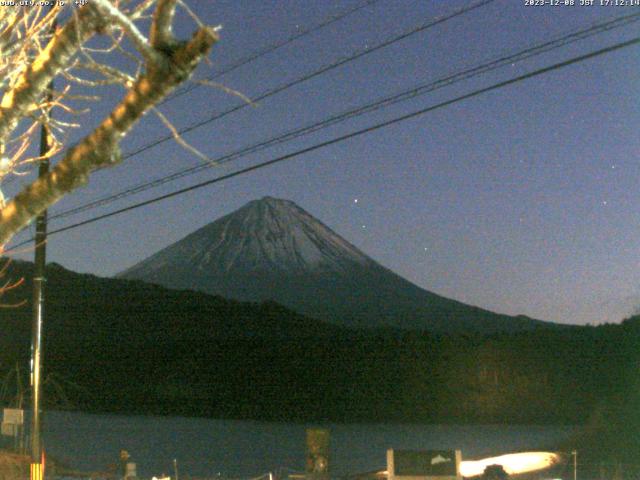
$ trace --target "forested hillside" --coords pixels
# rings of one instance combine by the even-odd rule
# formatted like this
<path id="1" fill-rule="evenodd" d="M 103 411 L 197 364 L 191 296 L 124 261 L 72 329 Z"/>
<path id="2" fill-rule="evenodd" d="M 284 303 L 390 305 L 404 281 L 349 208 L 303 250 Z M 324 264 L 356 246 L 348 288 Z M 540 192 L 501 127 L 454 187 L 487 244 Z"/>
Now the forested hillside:
<path id="1" fill-rule="evenodd" d="M 282 420 L 302 420 L 521 423 L 590 423 L 617 402 L 623 404 L 633 389 L 640 357 L 640 319 L 631 319 L 620 325 L 542 329 L 520 333 L 490 335 L 439 335 L 427 332 L 347 329 L 306 318 L 274 303 L 242 303 L 190 291 L 175 291 L 134 281 L 107 279 L 73 273 L 55 265 L 49 267 L 45 331 L 45 370 L 87 389 L 69 396 L 77 408 L 93 411 L 118 411 Z M 26 367 L 29 356 L 30 306 L 0 310 L 0 365 L 6 372 L 18 362 Z M 7 302 L 30 298 L 26 286 L 4 297 Z M 17 264 L 15 272 L 23 271 L 28 281 L 28 264 Z"/>

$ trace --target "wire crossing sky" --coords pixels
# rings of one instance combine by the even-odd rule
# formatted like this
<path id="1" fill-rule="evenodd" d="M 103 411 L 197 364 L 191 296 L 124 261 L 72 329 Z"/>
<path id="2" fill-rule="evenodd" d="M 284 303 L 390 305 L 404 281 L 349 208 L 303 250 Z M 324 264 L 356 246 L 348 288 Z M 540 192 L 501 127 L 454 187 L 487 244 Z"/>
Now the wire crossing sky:
<path id="1" fill-rule="evenodd" d="M 522 81 L 580 62 L 624 48 L 639 45 L 640 37 L 630 40 L 549 66 L 529 73 L 467 94 L 378 124 L 308 147 L 302 150 L 296 151 L 223 176 L 214 178 L 170 193 L 128 206 L 124 208 L 50 231 L 48 235 L 53 235 L 86 225 L 119 214 L 131 211 L 170 198 L 180 195 L 241 175 L 246 174 L 285 161 L 290 160 L 318 149 L 322 148 L 366 134 L 413 118 L 473 97 Z M 36 240 L 31 238 L 20 243 L 16 248 Z"/>
<path id="2" fill-rule="evenodd" d="M 48 218 L 52 220 L 63 218 L 83 212 L 144 191 L 185 176 L 193 174 L 236 159 L 276 144 L 280 143 L 334 124 L 399 102 L 408 100 L 443 87 L 504 66 L 563 46 L 573 41 L 577 41 L 602 32 L 640 20 L 640 12 L 601 23 L 579 31 L 570 33 L 554 40 L 525 49 L 449 76 L 376 101 L 303 127 L 295 129 L 270 139 L 198 165 L 143 183 L 79 206 L 54 214 Z M 131 157 L 159 144 L 159 141 L 155 141 L 129 155 Z M 207 125 L 208 121 L 183 129 L 180 133 Z M 215 121 L 220 117 L 214 116 L 209 121 Z M 609 52 L 606 50 L 597 54 Z"/>
<path id="3" fill-rule="evenodd" d="M 207 87 L 188 89 L 161 107 L 190 144 L 213 159 L 224 159 L 231 151 L 244 153 L 210 167 L 173 142 L 146 149 L 167 132 L 163 125 L 149 116 L 127 140 L 124 151 L 141 151 L 118 168 L 97 174 L 86 188 L 60 203 L 52 212 L 74 212 L 74 223 L 86 223 L 113 210 L 130 209 L 127 213 L 67 231 L 50 239 L 48 257 L 73 270 L 110 276 L 253 199 L 268 195 L 291 199 L 381 263 L 429 291 L 495 311 L 575 324 L 619 321 L 640 305 L 637 241 L 640 204 L 633 194 L 640 172 L 638 162 L 640 109 L 637 98 L 638 47 L 623 48 L 542 73 L 544 69 L 634 40 L 640 7 L 525 7 L 524 2 L 346 1 L 336 2 L 267 1 L 245 6 L 236 2 L 196 2 L 191 5 L 207 24 L 223 24 L 222 40 L 212 55 L 213 66 L 198 72 L 198 78 L 211 78 L 260 102 L 207 124 L 211 117 L 238 107 L 239 100 L 224 90 Z M 135 202 L 147 206 L 130 210 L 133 199 L 117 193 L 171 176 L 176 172 L 194 172 L 138 192 Z M 232 172 L 306 151 L 296 162 L 282 162 L 245 176 Z M 220 177 L 228 180 L 156 203 L 150 201 Z M 84 122 L 97 125 L 104 114 L 99 105 Z M 381 125 L 376 132 L 333 142 Z M 412 31 L 416 32 L 383 48 L 376 47 Z M 285 93 L 260 96 L 288 85 Z M 187 15 L 178 28 L 190 29 Z M 97 199 L 111 199 L 85 210 Z M 522 53 L 544 46 L 534 56 Z M 492 61 L 501 61 L 500 68 L 488 68 Z M 395 121 L 425 112 L 411 121 Z M 14 244 L 32 236 L 28 230 Z M 355 56 L 338 67 L 325 68 Z"/>

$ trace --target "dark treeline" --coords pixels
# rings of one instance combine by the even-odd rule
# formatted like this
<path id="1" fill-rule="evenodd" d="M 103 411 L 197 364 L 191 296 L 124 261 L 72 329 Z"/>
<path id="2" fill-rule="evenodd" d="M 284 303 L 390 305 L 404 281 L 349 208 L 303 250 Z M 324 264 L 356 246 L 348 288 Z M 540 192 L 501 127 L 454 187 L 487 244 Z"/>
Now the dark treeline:
<path id="1" fill-rule="evenodd" d="M 483 335 L 446 335 L 388 330 L 364 331 L 349 330 L 306 318 L 275 304 L 242 303 L 188 291 L 173 291 L 135 281 L 107 279 L 73 273 L 52 265 L 48 273 L 44 359 L 46 372 L 83 388 L 67 392 L 73 408 L 91 411 L 193 415 L 290 421 L 382 422 L 386 421 L 450 423 L 561 423 L 587 425 L 592 435 L 608 435 L 611 430 L 635 432 L 639 421 L 640 318 L 632 318 L 616 326 L 543 328 L 519 333 Z M 0 314 L 0 367 L 7 372 L 17 363 L 28 366 L 30 307 L 1 309 Z M 3 297 L 7 303 L 30 296 L 27 286 Z M 29 280 L 28 264 L 16 264 L 17 272 Z"/>

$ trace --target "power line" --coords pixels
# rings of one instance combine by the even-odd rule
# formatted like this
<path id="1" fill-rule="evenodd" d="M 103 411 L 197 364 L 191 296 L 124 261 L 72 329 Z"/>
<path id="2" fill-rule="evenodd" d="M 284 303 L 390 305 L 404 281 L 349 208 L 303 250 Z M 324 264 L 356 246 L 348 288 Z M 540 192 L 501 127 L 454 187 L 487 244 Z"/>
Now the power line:
<path id="1" fill-rule="evenodd" d="M 381 0 L 367 0 L 362 4 L 346 10 L 344 12 L 329 17 L 317 24 L 294 34 L 282 41 L 275 43 L 238 60 L 225 68 L 221 71 L 207 78 L 207 80 L 214 80 L 235 70 L 240 67 L 256 60 L 285 46 L 290 44 L 299 39 L 334 23 L 358 11 L 374 4 Z M 160 104 L 161 105 L 202 86 L 197 84 L 192 85 L 179 90 L 163 100 Z"/>
<path id="2" fill-rule="evenodd" d="M 100 198 L 83 205 L 71 208 L 49 217 L 53 219 L 65 218 L 115 201 L 133 195 L 178 179 L 245 156 L 275 145 L 280 144 L 344 121 L 422 95 L 455 83 L 475 77 L 514 62 L 521 61 L 614 28 L 618 28 L 640 20 L 640 13 L 635 13 L 596 24 L 530 47 L 510 55 L 497 58 L 482 64 L 391 96 L 384 97 L 371 103 L 352 109 L 292 130 L 256 144 L 251 145 L 218 158 L 209 163 L 201 164 L 181 170 Z"/>
<path id="3" fill-rule="evenodd" d="M 482 0 L 457 10 L 447 15 L 438 17 L 409 30 L 399 35 L 384 41 L 374 47 L 367 47 L 354 53 L 350 56 L 336 61 L 310 73 L 267 91 L 250 101 L 256 103 L 330 71 L 409 37 L 471 11 L 491 3 L 497 0 Z M 180 136 L 242 109 L 247 107 L 250 103 L 242 103 L 236 106 L 214 115 L 205 120 L 196 123 L 177 131 Z M 122 160 L 128 159 L 174 138 L 174 134 L 168 134 L 131 152 L 126 153 L 122 156 Z"/>
<path id="4" fill-rule="evenodd" d="M 411 29 L 401 34 L 386 40 L 372 47 L 362 49 L 349 56 L 334 62 L 296 79 L 278 86 L 261 94 L 251 101 L 256 103 L 309 80 L 315 78 L 341 66 L 356 60 L 428 29 L 481 7 L 492 3 L 497 0 L 482 0 L 473 4 L 457 10 L 450 14 L 436 18 Z M 249 103 L 242 103 L 234 107 L 213 115 L 207 119 L 193 124 L 178 131 L 182 135 L 214 121 L 218 120 L 230 114 L 247 107 Z M 174 138 L 174 134 L 169 134 L 157 140 L 124 155 L 123 160 L 132 157 Z"/>
<path id="5" fill-rule="evenodd" d="M 636 38 L 623 42 L 536 70 L 532 72 L 476 90 L 472 92 L 380 123 L 319 143 L 231 173 L 221 176 L 166 194 L 101 215 L 51 231 L 49 235 L 60 233 L 151 204 L 211 185 L 244 174 L 267 167 L 334 144 L 372 132 L 425 114 L 432 111 L 517 83 L 559 69 L 596 57 L 640 43 L 640 36 Z M 32 238 L 12 247 L 17 248 L 34 240 Z"/>
<path id="6" fill-rule="evenodd" d="M 346 17 L 364 8 L 373 5 L 381 0 L 367 0 L 363 4 L 350 8 L 341 13 L 328 17 L 317 24 L 304 30 L 298 32 L 280 42 L 275 43 L 238 60 L 225 68 L 221 71 L 207 78 L 206 80 L 214 80 L 266 55 L 283 47 L 305 36 L 317 31 Z M 162 105 L 203 85 L 194 84 L 174 92 L 157 104 Z M 128 158 L 144 151 L 142 150 L 127 154 L 122 158 Z M 12 184 L 16 177 L 12 177 L 3 183 L 6 185 Z M 162 143 L 167 140 L 163 138 L 158 143 Z"/>

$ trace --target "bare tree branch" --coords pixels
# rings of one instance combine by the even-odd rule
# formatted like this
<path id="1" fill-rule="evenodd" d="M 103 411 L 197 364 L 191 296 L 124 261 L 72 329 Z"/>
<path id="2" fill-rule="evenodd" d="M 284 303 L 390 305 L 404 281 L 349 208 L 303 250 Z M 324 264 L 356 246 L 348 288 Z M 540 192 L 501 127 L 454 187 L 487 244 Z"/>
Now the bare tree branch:
<path id="1" fill-rule="evenodd" d="M 144 35 L 131 20 L 108 0 L 92 0 L 91 5 L 97 9 L 104 17 L 120 27 L 132 41 L 147 63 L 156 64 L 164 60 L 160 52 L 154 49 Z"/>
<path id="2" fill-rule="evenodd" d="M 69 150 L 48 175 L 39 178 L 12 199 L 0 212 L 0 244 L 4 244 L 36 216 L 72 190 L 84 184 L 92 171 L 114 165 L 121 161 L 120 142 L 146 111 L 155 105 L 178 85 L 189 78 L 195 68 L 217 40 L 218 36 L 215 28 L 205 27 L 196 31 L 192 39 L 169 52 L 157 51 L 163 55 L 163 61 L 147 65 L 147 72 L 140 76 L 115 109 L 93 132 Z M 62 32 L 57 33 L 45 50 L 49 54 L 48 61 L 40 60 L 41 67 L 28 69 L 24 77 L 34 78 L 34 82 L 42 82 L 42 78 L 50 79 L 53 71 L 60 71 L 61 59 L 70 61 L 72 51 L 77 52 L 78 46 L 74 41 L 75 36 L 66 25 Z M 37 88 L 27 84 L 13 94 L 6 105 L 15 104 L 18 98 L 30 100 Z M 8 135 L 12 121 L 16 122 L 19 117 L 13 116 L 14 121 L 0 115 L 0 135 Z M 94 28 L 98 25 L 93 15 L 85 14 L 87 19 Z M 88 27 L 83 25 L 81 30 L 83 37 L 89 38 Z"/>
<path id="3" fill-rule="evenodd" d="M 79 8 L 77 15 L 70 19 L 65 26 L 56 33 L 49 43 L 32 64 L 26 67 L 14 86 L 5 93 L 0 104 L 0 153 L 4 152 L 4 148 L 11 134 L 16 127 L 18 122 L 27 115 L 30 110 L 41 101 L 49 84 L 64 68 L 68 66 L 72 58 L 77 52 L 81 43 L 86 41 L 95 34 L 100 25 L 100 21 L 94 10 L 87 6 Z"/>
<path id="4" fill-rule="evenodd" d="M 183 6 L 190 15 L 194 15 L 181 0 L 93 0 L 83 7 L 72 9 L 61 27 L 52 30 L 61 8 L 48 9 L 44 7 L 0 9 L 0 184 L 10 175 L 24 175 L 23 170 L 42 158 L 50 158 L 67 148 L 62 157 L 48 174 L 35 180 L 11 199 L 6 200 L 0 190 L 0 249 L 35 217 L 65 195 L 86 182 L 91 172 L 121 162 L 120 143 L 144 113 L 151 109 L 178 85 L 189 78 L 217 40 L 217 28 L 206 27 L 195 17 L 198 28 L 190 41 L 178 41 L 172 31 L 177 4 Z M 83 125 L 69 117 L 88 112 L 87 108 L 79 108 L 75 102 L 100 99 L 98 95 L 74 95 L 72 91 L 76 84 L 92 88 L 116 84 L 125 87 L 125 95 L 107 117 L 92 131 L 76 144 L 68 148 L 66 144 L 71 130 Z M 32 139 L 42 124 L 50 133 L 49 149 L 44 155 L 36 156 L 31 153 Z M 49 85 L 58 76 L 63 77 L 59 91 L 47 94 Z M 125 70 L 119 62 L 109 60 L 115 55 L 133 61 Z M 102 35 L 109 43 L 87 44 L 94 35 Z M 151 21 L 147 38 L 139 28 L 149 17 Z M 197 155 L 202 156 L 178 136 L 177 141 Z M 163 123 L 175 131 L 170 121 L 158 112 Z M 78 70 L 85 70 L 87 78 L 78 77 Z M 155 11 L 148 15 L 155 3 Z M 54 109 L 59 115 L 49 113 Z M 125 37 L 131 42 L 123 43 Z"/>
<path id="5" fill-rule="evenodd" d="M 172 32 L 172 26 L 176 8 L 177 0 L 158 0 L 158 4 L 155 11 L 151 28 L 150 34 L 152 45 L 156 48 L 164 49 L 172 47 L 175 42 Z"/>

